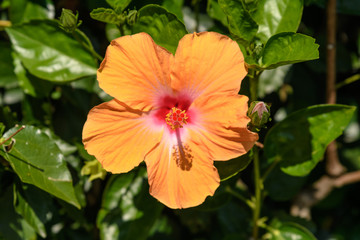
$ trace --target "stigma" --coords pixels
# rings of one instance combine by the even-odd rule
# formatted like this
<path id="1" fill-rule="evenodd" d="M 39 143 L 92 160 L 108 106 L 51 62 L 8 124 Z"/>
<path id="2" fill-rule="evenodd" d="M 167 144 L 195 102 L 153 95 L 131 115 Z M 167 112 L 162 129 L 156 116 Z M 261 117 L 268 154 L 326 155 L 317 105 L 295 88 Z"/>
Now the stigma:
<path id="1" fill-rule="evenodd" d="M 183 125 L 188 123 L 187 122 L 188 117 L 185 110 L 182 110 L 176 107 L 173 107 L 166 116 L 165 120 L 167 124 L 171 127 L 172 130 L 175 130 L 179 128 L 183 128 Z"/>

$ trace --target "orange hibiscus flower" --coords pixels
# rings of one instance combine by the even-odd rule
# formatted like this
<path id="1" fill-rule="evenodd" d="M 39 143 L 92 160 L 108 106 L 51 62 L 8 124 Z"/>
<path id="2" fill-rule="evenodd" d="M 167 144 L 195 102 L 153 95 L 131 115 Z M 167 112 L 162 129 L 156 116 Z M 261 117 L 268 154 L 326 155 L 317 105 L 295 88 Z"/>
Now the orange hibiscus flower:
<path id="1" fill-rule="evenodd" d="M 238 95 L 241 82 L 247 73 L 243 56 L 237 44 L 226 36 L 212 32 L 186 34 L 179 43 L 175 56 L 156 44 L 148 34 L 142 33 L 123 37 L 113 40 L 107 50 L 105 58 L 101 64 L 97 75 L 100 87 L 115 99 L 95 107 L 90 111 L 83 130 L 83 142 L 87 151 L 98 159 L 106 170 L 116 174 L 130 171 L 144 160 L 147 166 L 150 194 L 170 208 L 186 208 L 201 204 L 208 195 L 213 195 L 220 182 L 217 170 L 213 165 L 213 160 L 228 160 L 246 153 L 258 138 L 257 134 L 249 131 L 247 127 L 250 118 L 246 117 L 248 97 Z"/>

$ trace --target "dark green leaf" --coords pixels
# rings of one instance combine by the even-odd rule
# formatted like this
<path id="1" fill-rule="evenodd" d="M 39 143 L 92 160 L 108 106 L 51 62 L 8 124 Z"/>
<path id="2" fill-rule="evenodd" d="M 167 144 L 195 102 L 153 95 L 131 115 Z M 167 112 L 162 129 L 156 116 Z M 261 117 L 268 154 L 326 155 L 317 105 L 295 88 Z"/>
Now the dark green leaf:
<path id="1" fill-rule="evenodd" d="M 19 82 L 20 87 L 24 90 L 24 93 L 31 95 L 31 96 L 40 98 L 48 96 L 51 90 L 52 90 L 53 85 L 52 83 L 38 78 L 28 73 L 22 64 L 20 58 L 14 53 L 13 55 L 15 68 L 14 70 Z"/>
<path id="2" fill-rule="evenodd" d="M 153 38 L 155 42 L 161 46 L 166 48 L 169 52 L 175 53 L 179 40 L 187 33 L 186 29 L 183 23 L 173 14 L 169 12 L 164 8 L 156 5 L 149 4 L 139 10 L 138 15 L 138 19 L 133 28 L 133 33 L 146 32 Z"/>
<path id="3" fill-rule="evenodd" d="M 32 239 L 36 239 L 36 233 L 32 227 L 19 215 L 15 211 L 13 205 L 13 187 L 8 187 L 5 191 L 1 193 L 0 198 L 0 240 L 17 240 Z"/>
<path id="4" fill-rule="evenodd" d="M 46 230 L 44 224 L 47 220 L 46 214 L 49 213 L 49 203 L 51 203 L 51 198 L 45 193 L 35 187 L 29 185 L 25 185 L 23 189 L 17 189 L 20 187 L 15 187 L 16 185 L 14 183 L 14 205 L 15 211 L 23 217 L 27 222 L 41 237 L 45 238 L 47 234 L 46 235 Z"/>
<path id="5" fill-rule="evenodd" d="M 246 9 L 242 2 L 237 0 L 218 0 L 219 4 L 222 9 L 227 16 L 228 17 L 229 27 L 230 32 L 234 35 L 236 40 L 245 45 L 248 45 L 252 41 L 258 30 L 258 26 L 257 24 Z"/>
<path id="6" fill-rule="evenodd" d="M 255 11 L 251 15 L 255 21 L 259 26 L 258 31 L 256 35 L 265 44 L 269 38 L 274 35 L 283 32 L 296 32 L 300 23 L 302 15 L 303 7 L 303 0 L 259 0 Z"/>
<path id="7" fill-rule="evenodd" d="M 0 135 L 1 137 L 5 129 L 5 125 L 1 122 L 0 123 Z"/>
<path id="8" fill-rule="evenodd" d="M 117 13 L 120 13 L 125 10 L 125 8 L 129 5 L 132 0 L 106 0 L 106 1 L 112 8 L 116 10 Z"/>
<path id="9" fill-rule="evenodd" d="M 296 33 L 280 33 L 271 37 L 266 44 L 262 53 L 262 59 L 260 59 L 260 66 L 263 68 L 271 69 L 279 66 L 294 63 L 311 60 L 318 59 L 319 55 L 318 49 L 319 45 L 315 43 L 315 39 L 305 35 Z"/>
<path id="10" fill-rule="evenodd" d="M 97 218 L 97 225 L 100 230 L 100 238 L 104 240 L 109 239 L 122 239 L 126 240 L 135 239 L 139 240 L 147 238 L 151 228 L 160 214 L 163 208 L 163 205 L 149 195 L 148 185 L 144 176 L 146 170 L 142 168 L 138 168 L 138 173 L 136 176 L 134 171 L 126 174 L 117 175 L 113 175 L 107 185 L 103 195 L 102 205 Z"/>
<path id="11" fill-rule="evenodd" d="M 10 19 L 13 24 L 18 23 L 26 22 L 35 19 L 50 19 L 54 18 L 55 14 L 55 9 L 53 4 L 51 0 L 39 0 L 35 1 L 29 0 L 11 0 L 10 3 L 11 5 L 9 9 L 10 11 L 9 13 Z"/>
<path id="12" fill-rule="evenodd" d="M 264 147 L 264 151 L 269 163 L 271 163 L 278 160 L 282 171 L 293 176 L 303 176 L 308 174 L 322 158 L 328 144 L 342 134 L 343 131 L 350 121 L 356 108 L 344 105 L 316 105 L 298 111 L 290 115 L 284 120 L 273 127 L 268 133 L 265 139 Z"/>
<path id="13" fill-rule="evenodd" d="M 120 24 L 120 20 L 118 15 L 117 14 L 113 9 L 105 8 L 99 8 L 92 10 L 92 12 L 90 14 L 91 18 L 102 22 L 114 24 Z"/>
<path id="14" fill-rule="evenodd" d="M 17 82 L 16 76 L 14 72 L 14 67 L 12 62 L 12 58 L 11 51 L 12 53 L 11 47 L 11 43 L 7 42 L 0 41 L 0 87 L 14 86 L 18 83 Z"/>
<path id="15" fill-rule="evenodd" d="M 270 240 L 291 240 L 295 239 L 308 240 L 317 240 L 314 236 L 309 230 L 302 226 L 296 223 L 292 222 L 281 222 L 277 220 L 278 221 L 273 221 L 272 226 L 275 227 L 270 229 L 272 229 L 270 232 L 271 236 Z"/>
<path id="16" fill-rule="evenodd" d="M 91 54 L 84 49 L 83 46 L 63 31 L 60 31 L 55 21 L 45 20 L 43 21 L 32 21 L 28 23 L 11 27 L 6 29 L 15 50 L 24 65 L 29 71 L 32 74 L 40 78 L 56 82 L 64 82 L 74 80 L 86 76 L 96 74 L 97 67 L 96 63 Z"/>
<path id="17" fill-rule="evenodd" d="M 2 149 L 0 149 L 0 153 L 9 161 L 13 169 L 23 182 L 32 184 L 57 197 L 72 204 L 77 207 L 80 207 L 77 199 L 75 195 L 72 183 L 72 178 L 64 160 L 64 157 L 56 144 L 41 130 L 32 126 L 26 126 L 25 128 L 14 136 L 15 143 L 11 151 L 7 153 Z M 18 129 L 17 127 L 11 129 L 4 134 L 4 138 L 8 137 Z"/>
<path id="18" fill-rule="evenodd" d="M 228 179 L 234 176 L 241 171 L 243 171 L 250 163 L 252 159 L 248 153 L 237 158 L 226 161 L 215 161 L 214 164 L 215 166 L 218 170 L 220 177 L 221 181 L 227 180 Z"/>

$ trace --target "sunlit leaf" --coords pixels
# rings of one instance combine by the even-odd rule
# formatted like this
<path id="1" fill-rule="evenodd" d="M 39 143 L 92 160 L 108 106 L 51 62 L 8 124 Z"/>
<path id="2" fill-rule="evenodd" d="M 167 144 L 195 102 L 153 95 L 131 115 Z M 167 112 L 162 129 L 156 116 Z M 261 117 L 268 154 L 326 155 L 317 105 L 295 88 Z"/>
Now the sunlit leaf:
<path id="1" fill-rule="evenodd" d="M 117 13 L 121 13 L 130 3 L 133 0 L 106 0 L 106 1 L 112 8 L 116 10 Z"/>
<path id="2" fill-rule="evenodd" d="M 303 176 L 309 173 L 323 157 L 326 148 L 328 144 L 342 134 L 343 131 L 350 121 L 355 109 L 354 107 L 343 105 L 316 105 L 298 111 L 288 116 L 286 119 L 272 127 L 266 136 L 264 146 L 264 151 L 269 163 L 278 161 L 283 172 L 293 176 Z"/>
<path id="3" fill-rule="evenodd" d="M 100 238 L 104 240 L 111 239 L 124 239 L 126 240 L 135 239 L 139 240 L 147 238 L 151 228 L 160 214 L 164 206 L 148 194 L 148 185 L 145 178 L 144 180 L 145 169 L 139 168 L 138 174 L 135 174 L 134 171 L 124 174 L 112 176 L 105 189 L 103 196 L 102 204 L 97 219 L 97 225 L 100 230 Z"/>
<path id="4" fill-rule="evenodd" d="M 272 237 L 268 239 L 275 240 L 291 240 L 295 239 L 308 240 L 316 240 L 315 236 L 307 229 L 304 227 L 296 223 L 292 222 L 281 222 L 277 220 L 272 223 L 272 231 L 270 231 L 271 236 Z"/>
<path id="5" fill-rule="evenodd" d="M 18 80 L 20 87 L 23 89 L 24 93 L 28 94 L 34 97 L 39 97 L 39 98 L 48 96 L 53 86 L 51 82 L 40 79 L 30 74 L 29 73 L 24 67 L 19 57 L 15 54 L 13 54 L 15 68 L 14 70 Z"/>
<path id="6" fill-rule="evenodd" d="M 175 53 L 179 40 L 187 33 L 186 29 L 183 23 L 173 14 L 169 12 L 164 8 L 156 5 L 149 4 L 139 10 L 138 15 L 138 19 L 136 23 L 133 27 L 133 33 L 146 32 L 153 38 L 156 43 L 165 48 L 170 52 Z"/>
<path id="7" fill-rule="evenodd" d="M 271 69 L 279 66 L 294 63 L 305 61 L 312 60 L 319 58 L 319 54 L 318 49 L 319 45 L 315 43 L 315 39 L 305 35 L 296 33 L 280 33 L 273 36 L 269 39 L 264 48 L 262 53 L 262 57 L 260 60 L 260 66 L 263 68 Z"/>
<path id="8" fill-rule="evenodd" d="M 241 1 L 235 0 L 218 0 L 219 4 L 222 9 L 227 16 L 228 17 L 229 27 L 230 32 L 235 36 L 235 39 L 245 45 L 248 45 L 250 41 L 252 41 L 258 30 L 258 25 L 251 16 Z"/>
<path id="9" fill-rule="evenodd" d="M 256 35 L 265 44 L 269 38 L 274 35 L 283 32 L 296 32 L 299 26 L 301 20 L 303 9 L 303 0 L 259 0 L 256 7 L 256 11 L 252 12 L 251 15 L 255 21 L 259 26 L 258 31 Z"/>
<path id="10" fill-rule="evenodd" d="M 179 20 L 183 22 L 183 16 L 182 9 L 184 1 L 185 0 L 163 0 L 162 5 L 162 6 L 170 12 L 176 15 Z"/>
<path id="11" fill-rule="evenodd" d="M 5 157 L 5 159 L 9 161 L 12 168 L 22 181 L 26 183 L 32 184 L 57 197 L 72 204 L 77 207 L 81 207 L 80 206 L 74 192 L 71 175 L 66 165 L 63 155 L 56 144 L 41 130 L 32 126 L 26 126 L 25 128 L 14 136 L 15 143 L 10 152 L 5 152 L 3 148 L 0 149 L 0 154 Z M 18 129 L 18 127 L 14 127 L 4 134 L 4 138 L 8 137 Z"/>
<path id="12" fill-rule="evenodd" d="M 211 18 L 215 19 L 219 21 L 225 26 L 229 25 L 228 24 L 227 17 L 216 0 L 209 0 L 208 3 L 207 8 L 207 12 Z"/>
<path id="13" fill-rule="evenodd" d="M 15 50 L 24 65 L 30 73 L 40 78 L 56 82 L 64 82 L 74 80 L 86 76 L 96 74 L 97 65 L 93 57 L 89 52 L 85 50 L 83 46 L 68 34 L 59 29 L 56 21 L 44 20 L 43 21 L 36 20 L 20 25 L 16 25 L 6 29 Z"/>

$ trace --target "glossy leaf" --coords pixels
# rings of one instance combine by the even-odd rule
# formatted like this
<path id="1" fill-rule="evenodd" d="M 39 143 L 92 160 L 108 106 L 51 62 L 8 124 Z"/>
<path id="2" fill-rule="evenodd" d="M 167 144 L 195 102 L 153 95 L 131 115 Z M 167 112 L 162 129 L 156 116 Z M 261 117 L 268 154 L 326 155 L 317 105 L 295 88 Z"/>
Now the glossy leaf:
<path id="1" fill-rule="evenodd" d="M 250 157 L 250 154 L 246 154 L 237 158 L 226 161 L 214 161 L 215 166 L 218 170 L 220 177 L 221 181 L 224 181 L 234 176 L 238 173 L 242 171 L 251 163 L 252 157 Z"/>
<path id="2" fill-rule="evenodd" d="M 299 26 L 301 20 L 303 9 L 303 0 L 259 0 L 255 10 L 251 15 L 255 21 L 259 26 L 256 36 L 264 43 L 272 36 L 282 32 L 296 32 Z"/>
<path id="3" fill-rule="evenodd" d="M 114 24 L 119 24 L 120 22 L 120 20 L 117 14 L 113 9 L 103 8 L 99 8 L 92 10 L 92 12 L 90 14 L 91 18 L 102 22 Z"/>
<path id="4" fill-rule="evenodd" d="M 328 144 L 342 134 L 343 131 L 350 121 L 355 109 L 354 107 L 343 105 L 316 105 L 298 111 L 290 115 L 284 120 L 273 127 L 268 133 L 265 139 L 264 146 L 264 151 L 269 163 L 278 161 L 283 172 L 293 176 L 305 176 L 310 172 L 323 157 L 326 148 Z"/>
<path id="5" fill-rule="evenodd" d="M 111 239 L 138 239 L 136 240 L 146 239 L 153 225 L 163 209 L 163 205 L 149 195 L 148 190 L 148 185 L 145 178 L 144 180 L 145 169 L 139 167 L 137 176 L 133 171 L 129 173 L 118 175 L 113 175 L 107 185 L 103 195 L 102 205 L 97 218 L 97 225 L 100 230 L 100 238 L 104 240 Z"/>
<path id="6" fill-rule="evenodd" d="M 139 10 L 138 15 L 138 19 L 133 28 L 133 33 L 146 32 L 153 38 L 156 43 L 165 48 L 170 52 L 175 53 L 179 40 L 187 33 L 186 29 L 183 23 L 173 14 L 169 12 L 164 8 L 156 5 L 149 4 Z"/>
<path id="7" fill-rule="evenodd" d="M 71 175 L 66 165 L 63 155 L 56 144 L 41 130 L 32 126 L 26 126 L 25 128 L 14 136 L 15 144 L 10 152 L 5 152 L 3 148 L 0 149 L 0 154 L 4 156 L 20 179 L 25 183 L 33 184 L 43 190 L 80 208 L 80 206 L 74 192 Z M 8 137 L 18 129 L 17 127 L 11 129 L 4 134 L 4 138 Z"/>
<path id="8" fill-rule="evenodd" d="M 29 73 L 24 67 L 21 62 L 20 58 L 15 54 L 13 54 L 15 68 L 14 70 L 18 80 L 20 86 L 26 94 L 30 95 L 34 97 L 39 97 L 39 98 L 48 96 L 51 90 L 52 90 L 53 85 L 52 83 L 38 78 L 30 74 Z"/>
<path id="9" fill-rule="evenodd" d="M 260 60 L 260 66 L 263 68 L 271 69 L 279 66 L 294 63 L 305 61 L 312 60 L 319 58 L 319 54 L 318 49 L 319 45 L 315 43 L 315 39 L 305 35 L 296 33 L 280 33 L 273 36 L 269 39 L 264 48 L 262 53 L 262 57 Z"/>
<path id="10" fill-rule="evenodd" d="M 40 21 L 35 20 L 28 23 L 14 26 L 6 29 L 15 50 L 24 65 L 30 73 L 40 78 L 55 82 L 65 82 L 86 76 L 96 74 L 97 65 L 91 54 L 84 49 L 83 46 L 63 31 L 59 30 L 56 22 L 48 20 Z"/>
<path id="11" fill-rule="evenodd" d="M 51 0 L 39 0 L 35 1 L 29 0 L 11 0 L 10 3 L 9 13 L 10 19 L 13 24 L 25 22 L 36 19 L 51 19 L 55 17 L 55 9 L 53 4 Z"/>
<path id="12" fill-rule="evenodd" d="M 218 0 L 219 4 L 222 9 L 227 16 L 228 17 L 229 27 L 230 32 L 234 35 L 236 40 L 245 45 L 248 45 L 250 41 L 252 41 L 258 30 L 258 25 L 251 16 L 241 1 L 235 0 Z"/>
<path id="13" fill-rule="evenodd" d="M 277 220 L 275 223 L 273 221 L 272 225 L 276 228 L 272 228 L 271 227 L 272 231 L 270 231 L 271 238 L 268 239 L 275 240 L 291 240 L 295 239 L 308 240 L 316 240 L 316 239 L 312 233 L 304 227 L 296 223 L 292 222 L 281 222 Z"/>

